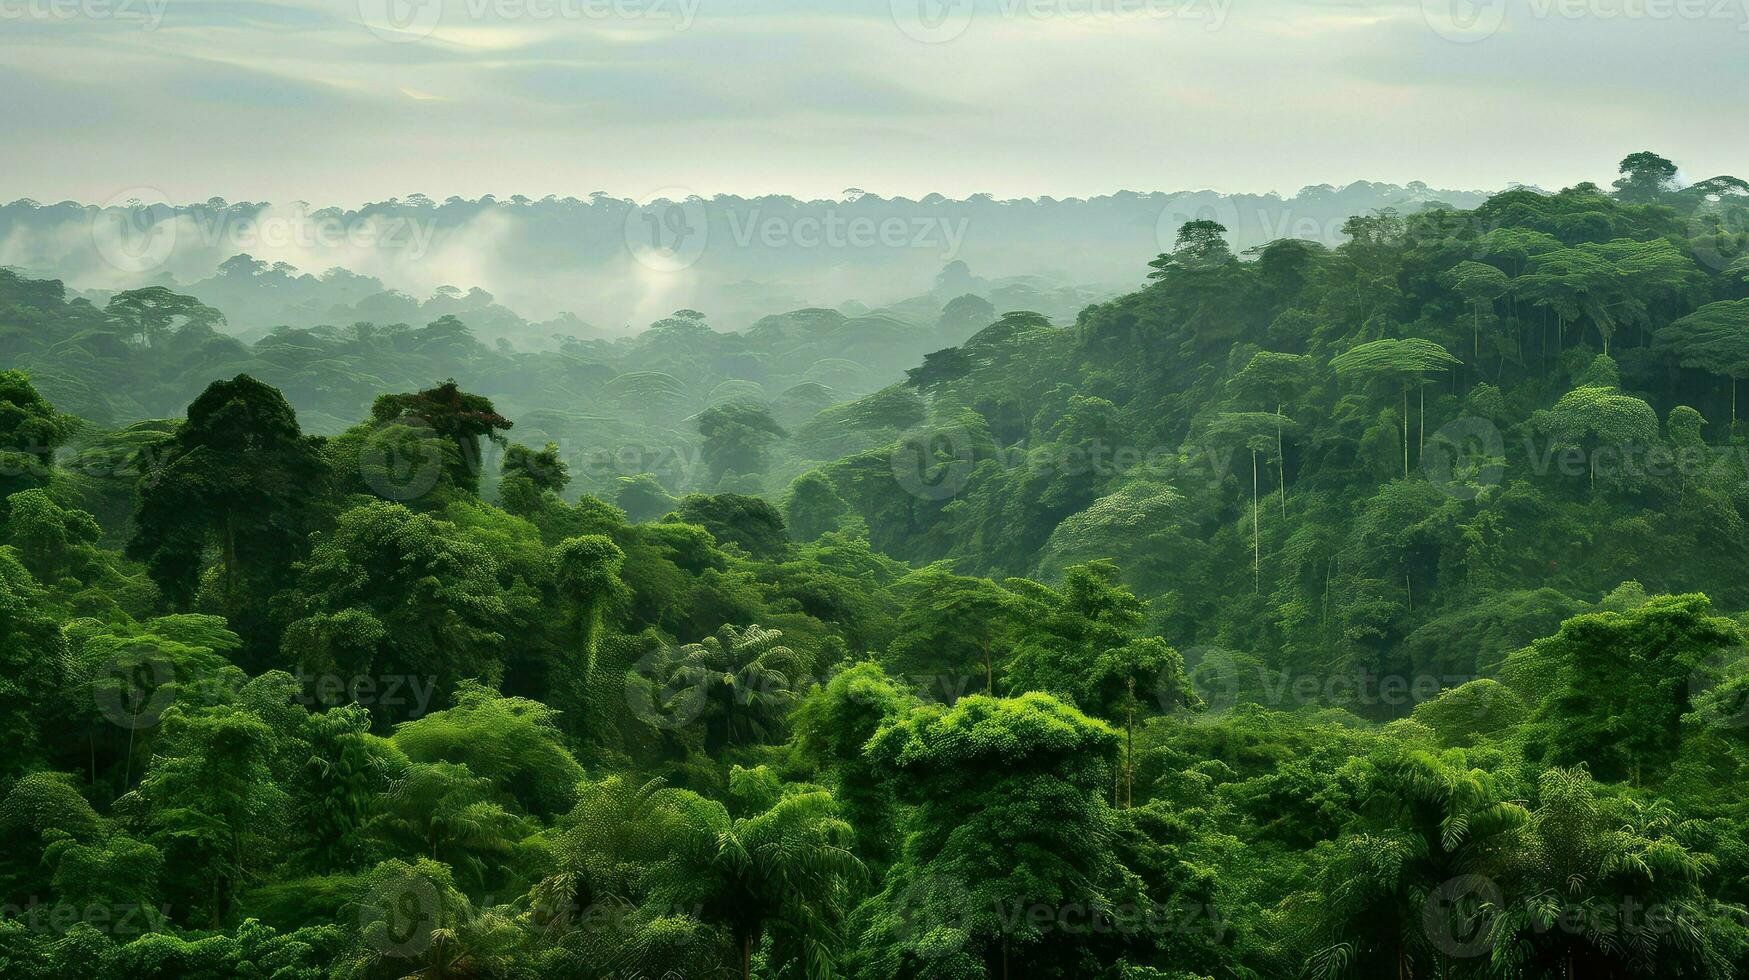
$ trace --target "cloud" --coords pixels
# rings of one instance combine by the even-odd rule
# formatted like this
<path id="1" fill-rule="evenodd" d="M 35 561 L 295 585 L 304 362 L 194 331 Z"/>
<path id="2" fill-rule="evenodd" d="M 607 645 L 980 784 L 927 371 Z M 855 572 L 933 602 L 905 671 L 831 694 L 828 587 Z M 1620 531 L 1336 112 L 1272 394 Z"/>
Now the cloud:
<path id="1" fill-rule="evenodd" d="M 1430 26 L 1427 0 L 1303 4 L 1261 0 L 975 0 L 965 30 L 932 44 L 905 30 L 910 0 L 441 0 L 428 34 L 394 44 L 369 30 L 358 0 L 175 0 L 152 31 L 111 18 L 9 19 L 0 28 L 0 69 L 16 97 L 0 104 L 11 145 L 0 150 L 0 197 L 99 199 L 116 188 L 154 182 L 175 199 L 244 198 L 349 203 L 421 190 L 433 195 L 643 193 L 654 187 L 825 195 L 853 185 L 888 194 L 1090 195 L 1119 188 L 1270 190 L 1365 178 L 1481 187 L 1519 180 L 1552 186 L 1605 176 L 1612 160 L 1646 143 L 1700 172 L 1729 171 L 1749 150 L 1749 130 L 1717 125 L 1717 109 L 1749 94 L 1742 24 L 1718 19 L 1534 16 L 1536 8 L 1512 3 L 1498 32 L 1475 43 L 1455 43 Z M 1573 0 L 1578 9 L 1622 9 L 1614 0 Z M 1573 135 L 1552 146 L 1551 126 Z"/>

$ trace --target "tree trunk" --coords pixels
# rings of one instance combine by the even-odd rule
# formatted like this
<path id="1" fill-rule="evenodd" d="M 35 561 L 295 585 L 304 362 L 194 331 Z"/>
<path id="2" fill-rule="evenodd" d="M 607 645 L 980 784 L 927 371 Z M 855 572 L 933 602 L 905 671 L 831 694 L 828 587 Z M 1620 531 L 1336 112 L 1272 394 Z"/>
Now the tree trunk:
<path id="1" fill-rule="evenodd" d="M 1252 450 L 1254 484 L 1253 504 L 1254 570 L 1254 592 L 1260 594 L 1260 541 L 1258 520 L 1259 516 L 1258 497 L 1258 477 L 1257 456 L 1256 449 Z"/>
<path id="2" fill-rule="evenodd" d="M 751 958 L 752 932 L 750 931 L 743 936 L 742 954 L 743 980 L 750 980 L 751 974 L 750 964 Z"/>
<path id="3" fill-rule="evenodd" d="M 1129 697 L 1126 720 L 1127 737 L 1125 771 L 1125 808 L 1133 807 L 1133 763 L 1134 725 L 1133 721 L 1134 713 L 1134 678 L 1127 678 Z"/>
<path id="4" fill-rule="evenodd" d="M 1403 392 L 1402 442 L 1403 454 L 1403 475 L 1406 480 L 1409 473 L 1409 458 L 1407 438 L 1407 395 L 1408 385 L 1404 384 Z"/>
<path id="5" fill-rule="evenodd" d="M 1418 411 L 1418 423 L 1419 427 L 1418 436 L 1418 458 L 1425 456 L 1425 387 L 1424 382 L 1418 389 L 1419 402 Z"/>
<path id="6" fill-rule="evenodd" d="M 1281 416 L 1281 403 L 1278 402 L 1276 413 L 1278 417 L 1277 434 L 1278 474 L 1278 481 L 1280 485 L 1280 500 L 1282 515 L 1286 518 L 1285 489 L 1285 461 L 1284 456 L 1282 426 L 1279 420 Z"/>

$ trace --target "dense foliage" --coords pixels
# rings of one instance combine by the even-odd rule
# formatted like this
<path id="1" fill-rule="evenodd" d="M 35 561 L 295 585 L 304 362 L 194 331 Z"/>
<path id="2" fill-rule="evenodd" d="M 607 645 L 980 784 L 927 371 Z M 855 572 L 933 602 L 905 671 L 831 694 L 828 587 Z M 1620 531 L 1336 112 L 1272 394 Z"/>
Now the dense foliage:
<path id="1" fill-rule="evenodd" d="M 166 290 L 69 303 L 60 284 L 1 274 L 0 379 L 0 732 L 0 977 L 824 978 L 1737 977 L 1749 959 L 1749 574 L 1749 438 L 1736 424 L 1736 386 L 1749 369 L 1749 184 L 1726 177 L 1675 190 L 1668 160 L 1635 153 L 1613 190 L 1509 191 L 1468 212 L 1440 206 L 1354 217 L 1340 247 L 1284 239 L 1235 256 L 1218 222 L 1189 221 L 1140 291 L 1084 310 L 1071 325 L 955 299 L 932 327 L 803 310 L 722 335 L 685 310 L 632 341 L 537 354 L 483 348 L 457 318 L 427 328 L 292 329 L 243 345 L 202 301 Z M 679 477 L 646 463 L 584 473 L 597 449 L 647 451 L 659 431 L 695 449 L 701 464 Z M 908 374 L 859 363 L 899 335 L 911 352 Z"/>

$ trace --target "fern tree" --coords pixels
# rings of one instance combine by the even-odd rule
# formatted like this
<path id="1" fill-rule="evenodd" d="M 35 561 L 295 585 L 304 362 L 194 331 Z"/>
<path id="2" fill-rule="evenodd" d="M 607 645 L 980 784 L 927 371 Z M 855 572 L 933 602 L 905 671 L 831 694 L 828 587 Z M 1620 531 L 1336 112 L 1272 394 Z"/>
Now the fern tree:
<path id="1" fill-rule="evenodd" d="M 1361 798 L 1364 819 L 1358 830 L 1339 840 L 1321 875 L 1324 940 L 1307 961 L 1307 974 L 1318 979 L 1354 976 L 1399 978 L 1450 975 L 1452 954 L 1437 941 L 1441 935 L 1469 936 L 1467 918 L 1476 910 L 1468 900 L 1488 889 L 1473 887 L 1520 847 L 1531 814 L 1508 797 L 1504 783 L 1494 773 L 1471 767 L 1461 749 L 1438 754 L 1411 750 L 1374 759 L 1367 768 Z"/>
<path id="2" fill-rule="evenodd" d="M 830 792 L 804 790 L 778 799 L 767 810 L 736 819 L 719 803 L 688 793 L 676 794 L 668 801 L 686 825 L 672 854 L 649 871 L 650 896 L 659 908 L 697 908 L 702 919 L 724 925 L 732 937 L 744 980 L 751 978 L 753 954 L 769 936 L 772 964 L 793 963 L 801 975 L 813 978 L 834 977 L 846 919 L 866 870 L 853 853 L 854 830 L 840 816 Z"/>

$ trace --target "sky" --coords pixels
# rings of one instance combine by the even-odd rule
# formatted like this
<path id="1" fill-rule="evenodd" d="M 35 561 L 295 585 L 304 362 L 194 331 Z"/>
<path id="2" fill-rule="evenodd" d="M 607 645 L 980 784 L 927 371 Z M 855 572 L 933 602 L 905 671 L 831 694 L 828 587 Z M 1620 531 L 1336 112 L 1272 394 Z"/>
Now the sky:
<path id="1" fill-rule="evenodd" d="M 1689 178 L 1749 172 L 1749 129 L 1740 119 L 1749 91 L 1749 0 L 568 0 L 0 0 L 0 200 L 303 201 L 346 206 L 405 195 L 650 196 L 777 193 L 831 198 L 852 187 L 892 196 L 1078 197 L 1125 190 L 1281 191 L 1362 179 L 1466 189 L 1608 181 L 1625 153 L 1651 148 L 1675 160 Z"/>

